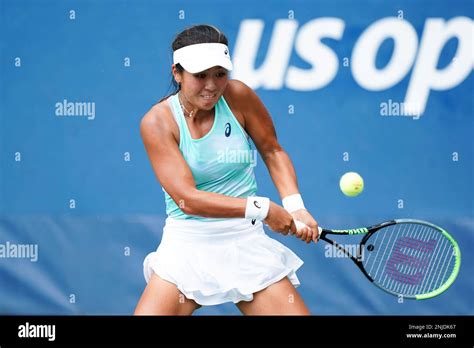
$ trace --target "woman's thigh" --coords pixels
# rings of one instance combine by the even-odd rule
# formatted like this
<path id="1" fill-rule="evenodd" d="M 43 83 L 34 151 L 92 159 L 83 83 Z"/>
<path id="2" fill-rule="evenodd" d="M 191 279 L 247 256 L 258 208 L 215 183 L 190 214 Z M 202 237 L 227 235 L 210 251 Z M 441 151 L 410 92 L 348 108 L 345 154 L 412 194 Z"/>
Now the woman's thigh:
<path id="1" fill-rule="evenodd" d="M 190 315 L 201 306 L 194 301 L 186 298 L 173 283 L 164 280 L 154 273 L 153 273 L 138 303 L 134 313 L 136 315 Z"/>
<path id="2" fill-rule="evenodd" d="M 249 302 L 243 301 L 237 303 L 237 306 L 242 313 L 246 315 L 311 315 L 303 300 L 287 277 L 286 277 L 281 280 L 254 294 L 253 300 Z"/>

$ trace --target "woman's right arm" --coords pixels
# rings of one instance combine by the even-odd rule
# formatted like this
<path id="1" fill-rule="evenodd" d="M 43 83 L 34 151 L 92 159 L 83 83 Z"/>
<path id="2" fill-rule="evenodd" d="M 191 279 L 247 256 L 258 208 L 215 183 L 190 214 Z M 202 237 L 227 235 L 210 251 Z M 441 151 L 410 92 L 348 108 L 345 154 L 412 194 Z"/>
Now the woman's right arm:
<path id="1" fill-rule="evenodd" d="M 159 106 L 154 106 L 143 118 L 140 124 L 140 132 L 154 172 L 159 182 L 185 214 L 202 216 L 207 217 L 241 217 L 245 216 L 245 212 L 246 200 L 242 198 L 235 198 L 213 193 L 198 190 L 191 172 L 179 149 L 177 140 L 173 134 L 173 126 L 178 127 L 171 122 L 168 114 Z"/>
<path id="2" fill-rule="evenodd" d="M 247 199 L 228 196 L 216 193 L 198 190 L 191 171 L 179 149 L 178 142 L 173 133 L 177 131 L 177 126 L 171 115 L 161 105 L 155 105 L 143 118 L 140 125 L 141 136 L 143 141 L 154 172 L 159 182 L 185 214 L 215 218 L 244 218 Z M 296 232 L 292 217 L 280 206 L 271 202 L 269 213 L 265 221 L 273 231 L 287 234 L 289 229 Z"/>

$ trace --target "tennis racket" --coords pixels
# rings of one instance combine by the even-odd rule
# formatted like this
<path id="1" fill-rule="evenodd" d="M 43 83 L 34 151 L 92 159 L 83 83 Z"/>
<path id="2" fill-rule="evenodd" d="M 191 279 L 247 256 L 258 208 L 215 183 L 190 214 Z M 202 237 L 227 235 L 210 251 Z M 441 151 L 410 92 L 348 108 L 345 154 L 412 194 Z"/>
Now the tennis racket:
<path id="1" fill-rule="evenodd" d="M 319 229 L 319 239 L 331 244 L 352 260 L 367 278 L 374 284 L 388 293 L 403 298 L 420 300 L 432 298 L 445 292 L 454 282 L 459 272 L 461 261 L 461 254 L 457 242 L 447 231 L 429 222 L 411 219 L 396 219 L 368 227 L 344 230 Z M 358 234 L 364 235 L 355 251 L 355 255 L 347 248 L 328 238 L 329 235 L 355 235 Z"/>

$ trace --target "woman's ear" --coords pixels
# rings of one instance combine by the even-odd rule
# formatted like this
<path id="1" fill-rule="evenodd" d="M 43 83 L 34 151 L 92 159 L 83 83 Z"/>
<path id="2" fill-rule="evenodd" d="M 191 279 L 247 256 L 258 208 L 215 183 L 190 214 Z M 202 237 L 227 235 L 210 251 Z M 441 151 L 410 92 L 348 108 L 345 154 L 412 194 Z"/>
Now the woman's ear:
<path id="1" fill-rule="evenodd" d="M 180 74 L 178 72 L 176 68 L 176 66 L 174 63 L 172 66 L 172 73 L 175 80 L 179 85 L 181 82 Z"/>

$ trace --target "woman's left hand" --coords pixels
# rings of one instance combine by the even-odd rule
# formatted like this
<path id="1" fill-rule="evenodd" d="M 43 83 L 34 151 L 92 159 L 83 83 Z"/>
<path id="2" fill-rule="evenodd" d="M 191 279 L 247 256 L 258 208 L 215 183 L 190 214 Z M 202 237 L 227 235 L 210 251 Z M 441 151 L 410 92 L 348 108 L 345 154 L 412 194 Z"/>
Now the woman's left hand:
<path id="1" fill-rule="evenodd" d="M 294 220 L 298 220 L 308 226 L 309 228 L 298 229 L 296 234 L 297 238 L 310 243 L 312 239 L 317 244 L 319 233 L 318 226 L 317 222 L 306 209 L 301 209 L 291 213 Z"/>

